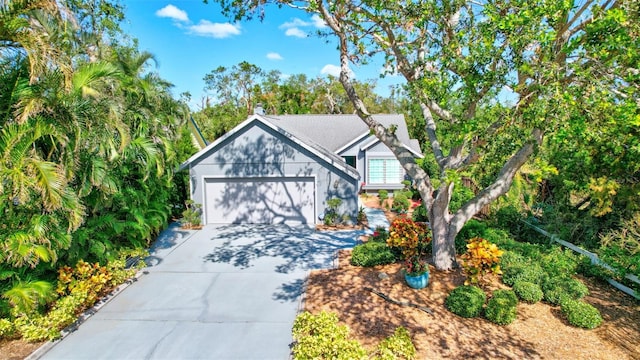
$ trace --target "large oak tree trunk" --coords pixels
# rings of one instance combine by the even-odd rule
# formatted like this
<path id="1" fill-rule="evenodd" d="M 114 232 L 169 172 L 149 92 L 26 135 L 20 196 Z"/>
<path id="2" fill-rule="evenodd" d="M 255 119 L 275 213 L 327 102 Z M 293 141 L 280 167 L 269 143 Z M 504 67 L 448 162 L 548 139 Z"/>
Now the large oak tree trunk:
<path id="1" fill-rule="evenodd" d="M 450 221 L 451 217 L 449 213 L 449 205 L 451 194 L 453 190 L 453 184 L 443 184 L 439 189 L 431 207 L 427 209 L 430 225 L 432 232 L 432 246 L 433 262 L 437 269 L 442 270 L 449 270 L 456 266 L 456 255 L 454 243 L 451 238 L 455 239 L 456 233 L 452 233 L 450 226 Z"/>

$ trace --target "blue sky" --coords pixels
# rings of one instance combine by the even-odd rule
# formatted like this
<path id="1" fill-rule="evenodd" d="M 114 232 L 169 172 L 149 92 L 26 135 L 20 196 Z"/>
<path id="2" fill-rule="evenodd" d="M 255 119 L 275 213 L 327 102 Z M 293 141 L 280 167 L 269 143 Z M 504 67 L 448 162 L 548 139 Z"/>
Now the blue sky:
<path id="1" fill-rule="evenodd" d="M 338 52 L 334 41 L 327 43 L 327 39 L 315 37 L 315 32 L 324 25 L 322 21 L 301 11 L 288 8 L 268 8 L 264 21 L 254 20 L 247 22 L 236 23 L 223 16 L 217 4 L 204 4 L 201 0 L 161 1 L 134 0 L 125 2 L 126 19 L 123 29 L 130 37 L 139 39 L 139 48 L 154 54 L 158 63 L 156 69 L 162 77 L 175 85 L 173 92 L 177 96 L 186 90 L 192 94 L 191 108 L 196 111 L 205 93 L 203 78 L 206 74 L 220 66 L 230 67 L 242 61 L 250 62 L 267 71 L 278 70 L 287 75 L 303 73 L 310 77 L 336 75 L 339 70 Z M 399 82 L 399 78 L 379 79 L 382 66 L 382 60 L 368 65 L 351 68 L 357 80 L 376 79 L 379 93 L 388 96 L 390 84 Z"/>

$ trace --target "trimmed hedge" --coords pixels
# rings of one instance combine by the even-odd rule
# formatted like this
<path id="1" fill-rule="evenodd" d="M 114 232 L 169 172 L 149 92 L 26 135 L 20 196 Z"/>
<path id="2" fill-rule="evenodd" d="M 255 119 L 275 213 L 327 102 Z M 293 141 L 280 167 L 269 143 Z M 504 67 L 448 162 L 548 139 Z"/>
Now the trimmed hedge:
<path id="1" fill-rule="evenodd" d="M 483 306 L 486 300 L 486 295 L 482 289 L 476 286 L 463 285 L 456 288 L 450 293 L 445 302 L 446 308 L 453 313 L 462 317 L 469 318 L 476 317 L 480 315 Z"/>
<path id="2" fill-rule="evenodd" d="M 489 301 L 485 310 L 485 317 L 492 322 L 501 325 L 506 325 L 511 323 L 516 319 L 518 299 L 515 293 L 511 290 L 495 290 L 492 297 Z"/>
<path id="3" fill-rule="evenodd" d="M 580 299 L 587 295 L 589 292 L 588 288 L 580 281 L 569 277 L 555 277 L 548 280 L 543 284 L 542 289 L 544 294 L 543 299 L 547 302 L 554 305 L 559 305 L 565 299 L 576 300 Z"/>
<path id="4" fill-rule="evenodd" d="M 365 243 L 357 245 L 353 248 L 350 263 L 355 266 L 370 267 L 378 265 L 390 264 L 396 262 L 396 257 L 390 248 L 384 243 L 376 241 L 370 241 Z"/>
<path id="5" fill-rule="evenodd" d="M 544 283 L 548 277 L 547 273 L 542 268 L 538 263 L 524 263 L 522 264 L 516 264 L 503 268 L 502 282 L 512 287 L 517 281 L 525 281 L 540 285 Z"/>
<path id="6" fill-rule="evenodd" d="M 519 280 L 515 282 L 513 286 L 513 290 L 517 297 L 522 300 L 529 303 L 536 303 L 542 300 L 543 296 L 543 291 L 539 285 L 531 282 Z"/>
<path id="7" fill-rule="evenodd" d="M 564 300 L 561 304 L 561 309 L 570 324 L 577 327 L 588 329 L 592 329 L 597 327 L 601 324 L 603 320 L 599 311 L 591 305 L 585 302 L 577 300 Z"/>

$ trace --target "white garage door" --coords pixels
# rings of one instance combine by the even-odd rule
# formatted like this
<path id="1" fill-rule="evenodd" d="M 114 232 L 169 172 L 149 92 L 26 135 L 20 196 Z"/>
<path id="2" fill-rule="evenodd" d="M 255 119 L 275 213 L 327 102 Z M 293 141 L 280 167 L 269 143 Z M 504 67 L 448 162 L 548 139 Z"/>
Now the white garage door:
<path id="1" fill-rule="evenodd" d="M 205 203 L 204 208 L 207 223 L 220 223 L 224 224 L 233 223 L 280 224 L 315 224 L 315 183 L 314 178 L 304 177 L 280 177 L 276 178 L 265 178 L 205 179 Z"/>

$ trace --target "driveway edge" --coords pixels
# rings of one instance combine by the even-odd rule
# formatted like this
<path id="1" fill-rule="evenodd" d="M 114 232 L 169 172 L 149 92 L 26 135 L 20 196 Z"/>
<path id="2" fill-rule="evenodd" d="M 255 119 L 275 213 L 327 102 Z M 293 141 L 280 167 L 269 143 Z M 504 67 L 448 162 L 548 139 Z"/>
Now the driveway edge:
<path id="1" fill-rule="evenodd" d="M 127 280 L 122 284 L 118 286 L 111 292 L 101 299 L 93 306 L 82 313 L 74 323 L 61 330 L 61 337 L 55 340 L 47 342 L 30 354 L 25 360 L 36 360 L 43 356 L 54 346 L 70 334 L 77 330 L 79 326 L 93 316 L 99 310 L 114 298 L 144 275 L 149 273 L 146 268 L 140 270 L 131 278 Z"/>

